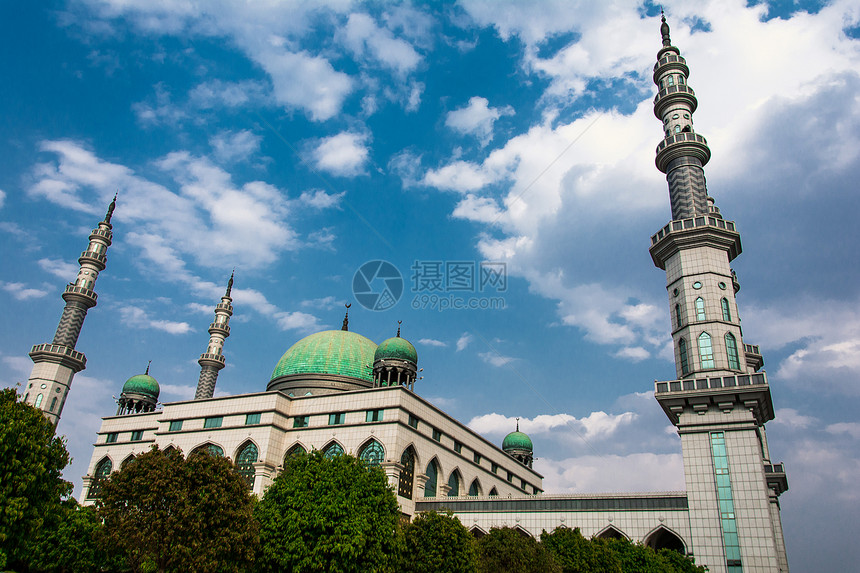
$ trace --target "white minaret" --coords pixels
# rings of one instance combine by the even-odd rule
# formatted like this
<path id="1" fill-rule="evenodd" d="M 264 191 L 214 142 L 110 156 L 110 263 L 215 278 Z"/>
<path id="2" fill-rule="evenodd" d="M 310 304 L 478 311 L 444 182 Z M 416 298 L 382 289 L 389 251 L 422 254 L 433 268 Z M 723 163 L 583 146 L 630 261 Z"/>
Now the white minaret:
<path id="1" fill-rule="evenodd" d="M 52 342 L 34 345 L 29 354 L 34 364 L 24 396 L 25 402 L 41 410 L 54 425 L 58 424 L 75 373 L 85 369 L 87 360 L 83 353 L 74 349 L 88 310 L 97 305 L 97 296 L 94 287 L 99 274 L 106 266 L 106 252 L 112 241 L 112 229 L 111 220 L 116 204 L 115 196 L 104 219 L 90 234 L 88 247 L 79 257 L 80 269 L 74 282 L 67 285 L 62 295 L 65 302 L 64 310 Z"/>
<path id="2" fill-rule="evenodd" d="M 223 348 L 226 339 L 230 334 L 229 320 L 233 313 L 231 293 L 234 279 L 232 272 L 225 294 L 215 308 L 215 321 L 209 325 L 210 338 L 207 349 L 200 357 L 198 363 L 202 366 L 195 395 L 195 400 L 211 398 L 213 397 L 219 371 L 225 367 L 226 360 L 223 354 Z"/>
<path id="3" fill-rule="evenodd" d="M 734 222 L 724 220 L 707 191 L 703 167 L 711 156 L 706 140 L 693 129 L 693 115 L 698 104 L 694 92 L 687 83 L 689 68 L 677 48 L 671 45 L 668 26 L 663 16 L 661 28 L 663 46 L 658 53 L 653 78 L 659 90 L 654 102 L 654 114 L 663 122 L 664 138 L 657 148 L 655 164 L 667 176 L 673 220 L 651 237 L 650 253 L 656 266 L 666 271 L 677 380 L 656 382 L 656 399 L 678 430 L 682 443 L 691 526 L 693 552 L 698 563 L 707 565 L 712 572 L 771 572 L 788 570 L 777 497 L 788 488 L 783 465 L 771 463 L 763 424 L 775 417 L 770 390 L 758 346 L 744 345 L 735 295 L 741 289 L 729 263 L 741 253 L 741 239 Z M 720 524 L 719 532 L 702 524 Z"/>

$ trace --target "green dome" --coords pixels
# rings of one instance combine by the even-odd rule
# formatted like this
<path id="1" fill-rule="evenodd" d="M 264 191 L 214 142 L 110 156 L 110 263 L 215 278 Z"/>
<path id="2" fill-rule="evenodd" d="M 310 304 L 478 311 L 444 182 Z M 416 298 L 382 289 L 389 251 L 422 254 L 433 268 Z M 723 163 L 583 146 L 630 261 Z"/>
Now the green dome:
<path id="1" fill-rule="evenodd" d="M 417 365 L 418 358 L 416 350 L 412 344 L 406 339 L 396 336 L 383 341 L 377 348 L 374 357 L 374 361 L 386 359 L 398 359 L 412 362 Z"/>
<path id="2" fill-rule="evenodd" d="M 514 431 L 506 436 L 503 441 L 502 448 L 504 451 L 515 450 L 526 450 L 530 452 L 533 451 L 533 445 L 531 439 L 524 433 L 518 431 Z"/>
<path id="3" fill-rule="evenodd" d="M 150 397 L 157 400 L 160 393 L 160 388 L 158 383 L 153 377 L 146 374 L 134 375 L 126 381 L 122 389 L 122 393 L 132 393 L 139 394 Z"/>
<path id="4" fill-rule="evenodd" d="M 357 378 L 369 382 L 373 381 L 371 368 L 377 345 L 365 337 L 352 332 L 341 330 L 329 330 L 310 335 L 298 341 L 286 351 L 277 364 L 272 374 L 271 381 L 284 376 L 300 374 L 329 374 Z"/>

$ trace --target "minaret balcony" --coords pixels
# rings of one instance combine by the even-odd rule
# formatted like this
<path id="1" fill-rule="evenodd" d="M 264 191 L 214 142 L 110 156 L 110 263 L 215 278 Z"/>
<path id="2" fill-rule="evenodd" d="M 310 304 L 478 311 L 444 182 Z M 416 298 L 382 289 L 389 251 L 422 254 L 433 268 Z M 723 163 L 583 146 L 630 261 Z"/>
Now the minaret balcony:
<path id="1" fill-rule="evenodd" d="M 683 132 L 671 135 L 663 139 L 657 147 L 656 152 L 655 165 L 661 172 L 666 173 L 669 165 L 673 160 L 684 157 L 694 157 L 698 158 L 702 166 L 706 165 L 711 157 L 711 153 L 705 138 L 697 133 L 689 132 Z"/>
<path id="2" fill-rule="evenodd" d="M 222 332 L 225 336 L 229 336 L 230 332 L 230 328 L 229 325 L 222 323 L 214 322 L 209 324 L 208 333 L 213 334 L 216 332 Z"/>
<path id="3" fill-rule="evenodd" d="M 667 87 L 659 91 L 654 100 L 654 112 L 656 117 L 662 121 L 666 108 L 675 103 L 682 102 L 686 104 L 691 114 L 695 112 L 698 104 L 694 90 L 685 84 L 681 84 Z"/>
<path id="4" fill-rule="evenodd" d="M 693 218 L 672 221 L 651 237 L 651 246 L 649 250 L 655 265 L 665 271 L 665 261 L 676 252 L 683 248 L 692 248 L 698 246 L 707 245 L 726 250 L 731 261 L 740 254 L 742 249 L 739 234 L 733 221 L 729 221 L 710 215 L 701 215 Z"/>
<path id="5" fill-rule="evenodd" d="M 79 260 L 79 264 L 84 264 L 85 262 L 89 262 L 100 268 L 102 271 L 105 267 L 107 258 L 105 254 L 93 251 L 88 250 L 81 253 Z"/>
<path id="6" fill-rule="evenodd" d="M 763 367 L 764 363 L 763 357 L 760 352 L 759 346 L 757 345 L 744 344 L 745 357 L 747 366 L 751 368 L 755 371 L 759 370 Z"/>
<path id="7" fill-rule="evenodd" d="M 685 58 L 679 55 L 669 54 L 660 59 L 655 63 L 653 76 L 655 84 L 658 83 L 659 77 L 669 68 L 681 71 L 685 76 L 689 76 L 689 70 Z"/>
<path id="8" fill-rule="evenodd" d="M 64 292 L 62 296 L 65 301 L 72 299 L 79 299 L 83 298 L 85 303 L 89 303 L 90 308 L 91 307 L 96 305 L 98 296 L 96 292 L 90 289 L 77 286 L 73 284 L 69 284 L 65 288 Z"/>
<path id="9" fill-rule="evenodd" d="M 695 412 L 706 413 L 711 406 L 723 410 L 729 410 L 738 405 L 753 411 L 758 424 L 762 424 L 774 418 L 774 410 L 766 375 L 763 371 L 751 374 L 737 374 L 725 376 L 717 376 L 655 382 L 655 397 L 673 424 L 677 424 L 679 415 L 687 409 L 691 409 Z"/>
<path id="10" fill-rule="evenodd" d="M 218 303 L 215 308 L 217 312 L 217 310 L 224 310 L 228 311 L 229 314 L 232 315 L 232 311 L 233 309 L 231 304 L 229 303 Z"/>
<path id="11" fill-rule="evenodd" d="M 767 486 L 771 489 L 775 490 L 777 497 L 789 489 L 785 470 L 783 462 L 778 464 L 764 464 L 764 470 Z"/>
<path id="12" fill-rule="evenodd" d="M 49 343 L 33 345 L 29 355 L 34 362 L 47 362 L 60 364 L 71 368 L 75 373 L 85 369 L 86 365 L 86 358 L 84 354 L 66 346 Z"/>
<path id="13" fill-rule="evenodd" d="M 92 240 L 95 238 L 101 238 L 106 240 L 108 246 L 110 246 L 112 239 L 112 231 L 98 228 L 92 230 L 89 239 Z"/>
<path id="14" fill-rule="evenodd" d="M 224 355 L 220 354 L 204 353 L 200 355 L 198 362 L 202 366 L 204 362 L 215 363 L 220 364 L 220 367 L 224 367 L 226 363 L 226 359 Z"/>

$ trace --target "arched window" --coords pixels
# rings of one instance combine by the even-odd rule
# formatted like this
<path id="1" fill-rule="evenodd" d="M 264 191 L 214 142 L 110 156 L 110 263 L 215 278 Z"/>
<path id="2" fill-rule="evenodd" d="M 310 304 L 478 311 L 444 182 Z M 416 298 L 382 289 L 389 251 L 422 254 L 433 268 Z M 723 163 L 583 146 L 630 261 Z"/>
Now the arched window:
<path id="1" fill-rule="evenodd" d="M 121 470 L 128 466 L 131 462 L 135 460 L 135 454 L 131 454 L 123 460 L 120 465 Z"/>
<path id="2" fill-rule="evenodd" d="M 253 489 L 255 476 L 255 472 L 254 463 L 258 461 L 258 450 L 256 445 L 252 442 L 248 442 L 245 446 L 241 448 L 236 457 L 237 471 L 244 479 L 251 489 Z"/>
<path id="3" fill-rule="evenodd" d="M 698 297 L 695 301 L 696 315 L 698 321 L 702 321 L 706 320 L 704 301 L 702 297 Z"/>
<path id="4" fill-rule="evenodd" d="M 721 301 L 722 314 L 723 320 L 727 321 L 731 321 L 731 315 L 728 301 L 726 298 L 722 298 Z"/>
<path id="5" fill-rule="evenodd" d="M 494 487 L 490 490 L 489 495 L 490 497 L 494 497 L 498 496 L 498 492 L 496 488 Z"/>
<path id="6" fill-rule="evenodd" d="M 674 84 L 674 76 L 670 75 L 666 77 L 666 85 L 669 86 L 673 86 Z"/>
<path id="7" fill-rule="evenodd" d="M 680 133 L 681 131 L 681 126 L 679 125 L 675 125 L 674 128 L 674 133 Z"/>
<path id="8" fill-rule="evenodd" d="M 223 457 L 224 455 L 223 448 L 214 444 L 208 443 L 203 445 L 199 446 L 192 451 L 192 454 L 206 453 L 213 456 L 218 457 Z"/>
<path id="9" fill-rule="evenodd" d="M 345 454 L 343 448 L 337 442 L 333 442 L 325 447 L 323 451 L 324 458 L 331 459 L 336 456 Z"/>
<path id="10" fill-rule="evenodd" d="M 730 333 L 726 333 L 725 338 L 729 367 L 731 369 L 740 370 L 740 363 L 737 345 L 735 337 Z"/>
<path id="11" fill-rule="evenodd" d="M 87 495 L 88 499 L 97 499 L 100 494 L 102 482 L 108 478 L 112 470 L 112 461 L 106 457 L 100 461 L 96 467 L 92 481 Z"/>
<path id="12" fill-rule="evenodd" d="M 681 369 L 682 375 L 687 375 L 689 372 L 689 367 L 687 351 L 687 346 L 686 342 L 684 338 L 680 338 L 678 343 L 679 349 L 679 353 Z"/>
<path id="13" fill-rule="evenodd" d="M 373 466 L 380 465 L 384 460 L 384 449 L 378 441 L 372 439 L 359 451 L 359 458 L 365 461 L 368 465 Z"/>
<path id="14" fill-rule="evenodd" d="M 34 405 L 35 408 L 39 408 L 42 402 L 43 398 L 43 394 L 39 393 L 36 398 Z"/>
<path id="15" fill-rule="evenodd" d="M 681 309 L 680 304 L 676 304 L 675 307 L 676 325 L 677 329 L 683 326 L 683 324 L 681 316 Z"/>
<path id="16" fill-rule="evenodd" d="M 679 85 L 683 85 L 685 82 L 685 80 L 683 75 L 679 75 L 678 78 L 678 83 Z"/>
<path id="17" fill-rule="evenodd" d="M 471 483 L 468 494 L 470 496 L 476 496 L 480 495 L 480 487 L 479 483 L 477 479 L 476 479 Z"/>
<path id="18" fill-rule="evenodd" d="M 439 471 L 436 460 L 431 460 L 426 469 L 425 473 L 428 477 L 424 487 L 424 497 L 435 497 L 437 492 L 438 476 Z"/>
<path id="19" fill-rule="evenodd" d="M 302 445 L 298 444 L 294 444 L 291 448 L 289 448 L 285 454 L 284 459 L 284 466 L 288 458 L 295 455 L 306 453 L 305 449 Z"/>
<path id="20" fill-rule="evenodd" d="M 710 334 L 703 332 L 698 338 L 699 355 L 702 369 L 715 367 L 712 344 Z"/>
<path id="21" fill-rule="evenodd" d="M 413 486 L 415 462 L 415 456 L 411 445 L 402 454 L 400 462 L 403 467 L 400 473 L 398 483 L 398 495 L 408 499 L 412 499 Z"/>
<path id="22" fill-rule="evenodd" d="M 451 474 L 448 481 L 449 488 L 448 497 L 455 497 L 459 496 L 460 486 L 460 479 L 459 472 L 455 469 Z"/>
<path id="23" fill-rule="evenodd" d="M 644 541 L 644 545 L 650 547 L 656 551 L 664 548 L 673 550 L 682 554 L 686 553 L 685 545 L 680 537 L 673 532 L 661 525 L 649 534 Z"/>

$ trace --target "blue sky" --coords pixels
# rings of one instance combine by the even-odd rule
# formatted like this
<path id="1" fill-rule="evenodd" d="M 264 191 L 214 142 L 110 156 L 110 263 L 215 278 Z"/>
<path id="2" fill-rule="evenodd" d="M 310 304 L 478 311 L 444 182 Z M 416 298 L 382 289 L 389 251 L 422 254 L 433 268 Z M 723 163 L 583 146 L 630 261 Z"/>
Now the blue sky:
<path id="1" fill-rule="evenodd" d="M 10 386 L 28 378 L 30 345 L 50 340 L 61 312 L 60 288 L 76 274 L 76 258 L 114 193 L 120 192 L 107 271 L 98 280 L 99 305 L 89 313 L 77 348 L 88 355 L 88 369 L 77 376 L 60 425 L 75 461 L 66 476 L 80 486 L 101 416 L 112 414 L 122 383 L 151 363 L 165 402 L 192 397 L 212 310 L 235 266 L 234 318 L 217 392 L 231 394 L 264 390 L 274 365 L 289 346 L 306 334 L 340 325 L 355 271 L 368 260 L 390 260 L 403 274 L 407 291 L 392 309 L 377 313 L 352 304 L 350 328 L 380 343 L 403 321 L 403 335 L 416 343 L 424 373 L 416 391 L 497 443 L 521 416 L 521 427 L 532 436 L 548 492 L 683 489 L 680 442 L 652 397 L 653 380 L 673 377 L 664 274 L 649 261 L 649 236 L 669 220 L 667 185 L 652 163 L 662 124 L 653 116 L 651 70 L 660 45 L 658 7 L 635 2 L 543 2 L 371 3 L 79 1 L 7 5 L 2 25 L 0 177 L 0 229 L 5 327 L 0 334 L 0 383 Z M 738 298 L 746 342 L 762 346 L 778 416 L 768 427 L 774 461 L 787 463 L 791 490 L 781 498 L 790 561 L 795 571 L 844 570 L 859 560 L 856 477 L 860 471 L 860 377 L 858 181 L 860 174 L 860 1 L 753 4 L 725 1 L 664 2 L 673 37 L 691 67 L 690 83 L 700 99 L 695 124 L 713 149 L 707 183 L 724 215 L 741 229 L 745 253 L 733 263 L 742 285 Z M 508 278 L 503 310 L 415 310 L 410 269 L 414 262 L 506 262 Z"/>

